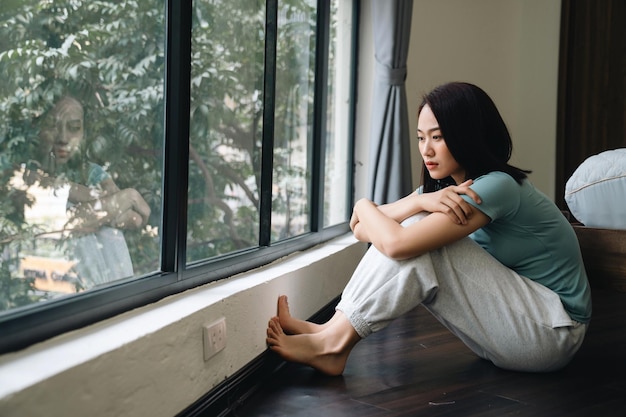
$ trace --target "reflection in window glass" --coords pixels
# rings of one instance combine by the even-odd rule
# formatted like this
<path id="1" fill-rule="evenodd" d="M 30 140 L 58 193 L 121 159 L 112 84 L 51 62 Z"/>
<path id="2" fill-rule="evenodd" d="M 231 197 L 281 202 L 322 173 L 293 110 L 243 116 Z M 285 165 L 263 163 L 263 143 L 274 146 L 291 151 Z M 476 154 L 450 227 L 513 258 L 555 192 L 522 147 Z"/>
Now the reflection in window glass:
<path id="1" fill-rule="evenodd" d="M 328 57 L 328 96 L 326 127 L 325 171 L 324 176 L 324 226 L 332 226 L 346 221 L 349 211 L 349 202 L 350 160 L 349 156 L 350 146 L 350 125 L 351 93 L 350 89 L 352 73 L 352 6 L 350 2 L 335 0 L 331 2 L 330 23 L 330 39 Z"/>
<path id="2" fill-rule="evenodd" d="M 266 2 L 259 0 L 196 0 L 188 2 L 96 0 L 1 0 L 0 15 L 0 287 L 0 350 L 16 348 L 135 307 L 154 299 L 263 264 L 347 231 L 348 173 L 352 71 L 351 0 L 286 0 Z M 186 187 L 188 200 L 181 203 L 173 192 L 163 203 L 161 185 Z M 190 89 L 164 97 L 164 85 L 175 87 L 190 76 Z M 179 166 L 180 145 L 190 140 L 188 166 Z M 168 153 L 169 172 L 163 173 L 164 144 Z M 165 43 L 173 46 L 171 60 L 165 55 Z M 177 114 L 189 105 L 189 120 Z M 191 54 L 180 54 L 191 40 Z M 341 226 L 317 233 L 320 226 Z M 186 239 L 178 240 L 186 223 Z M 177 136 L 189 128 L 189 138 Z M 270 245 L 270 250 L 255 250 Z"/>
<path id="3" fill-rule="evenodd" d="M 280 240 L 310 231 L 309 217 L 310 197 L 310 151 L 312 144 L 315 76 L 316 14 L 316 0 L 307 0 L 291 4 L 279 1 L 276 84 L 276 102 L 274 136 L 274 160 L 272 202 L 272 241 Z"/>
<path id="4" fill-rule="evenodd" d="M 187 262 L 192 262 L 243 249 L 258 246 L 259 220 L 259 197 L 263 106 L 262 100 L 265 30 L 265 3 L 255 0 L 194 1 L 192 41 L 191 98 L 190 131 L 189 192 L 187 231 Z"/>
<path id="5" fill-rule="evenodd" d="M 158 270 L 163 128 L 162 124 L 163 104 L 164 11 L 162 1 L 110 2 L 43 1 L 13 2 L 9 8 L 0 12 L 0 137 L 0 312 L 102 286 Z"/>

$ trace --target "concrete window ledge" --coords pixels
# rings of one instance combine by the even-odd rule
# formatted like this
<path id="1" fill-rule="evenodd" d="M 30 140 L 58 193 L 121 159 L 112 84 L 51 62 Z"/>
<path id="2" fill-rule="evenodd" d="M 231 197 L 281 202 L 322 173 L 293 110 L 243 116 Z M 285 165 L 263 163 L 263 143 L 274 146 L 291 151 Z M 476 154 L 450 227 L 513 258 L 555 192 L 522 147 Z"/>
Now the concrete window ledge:
<path id="1" fill-rule="evenodd" d="M 0 416 L 42 415 L 51 416 L 173 416 L 265 351 L 265 333 L 267 322 L 276 311 L 276 299 L 281 293 L 289 296 L 292 314 L 304 318 L 309 317 L 341 293 L 366 248 L 349 233 L 308 250 L 291 256 L 261 268 L 172 296 L 158 302 L 10 354 L 0 356 Z M 226 321 L 226 348 L 205 362 L 203 351 L 202 327 L 223 317 Z"/>

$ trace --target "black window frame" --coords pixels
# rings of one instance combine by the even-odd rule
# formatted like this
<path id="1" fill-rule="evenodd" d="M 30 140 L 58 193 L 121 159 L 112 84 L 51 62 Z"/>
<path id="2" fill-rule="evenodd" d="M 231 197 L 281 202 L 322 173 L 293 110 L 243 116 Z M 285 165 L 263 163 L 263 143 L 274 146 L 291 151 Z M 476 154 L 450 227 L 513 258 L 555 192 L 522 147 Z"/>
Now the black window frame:
<path id="1" fill-rule="evenodd" d="M 90 291 L 80 294 L 14 309 L 0 317 L 0 354 L 18 350 L 66 332 L 80 328 L 154 302 L 174 294 L 264 265 L 293 252 L 305 250 L 349 231 L 348 221 L 329 227 L 323 227 L 324 185 L 323 181 L 325 149 L 330 2 L 318 0 L 313 139 L 312 156 L 311 198 L 310 216 L 311 232 L 279 242 L 270 242 L 273 141 L 273 92 L 275 84 L 278 0 L 266 0 L 266 18 L 262 187 L 260 194 L 260 239 L 257 247 L 189 265 L 186 261 L 187 178 L 189 161 L 189 130 L 192 10 L 192 1 L 167 0 L 165 6 L 166 20 L 165 123 L 163 193 L 162 212 L 161 271 L 104 288 Z M 351 103 L 348 138 L 350 148 L 348 164 L 350 177 L 346 180 L 348 207 L 353 205 L 353 162 L 357 35 L 359 1 L 353 0 L 353 11 L 351 71 L 352 75 L 350 90 Z"/>

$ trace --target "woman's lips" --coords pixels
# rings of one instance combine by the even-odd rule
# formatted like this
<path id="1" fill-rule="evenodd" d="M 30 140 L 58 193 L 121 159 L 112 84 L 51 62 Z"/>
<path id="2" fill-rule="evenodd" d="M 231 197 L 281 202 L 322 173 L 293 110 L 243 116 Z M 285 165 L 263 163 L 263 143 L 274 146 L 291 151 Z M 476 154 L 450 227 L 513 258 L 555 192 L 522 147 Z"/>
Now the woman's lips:
<path id="1" fill-rule="evenodd" d="M 425 164 L 428 169 L 432 169 L 437 167 L 438 165 L 437 163 L 431 162 L 426 162 Z"/>
<path id="2" fill-rule="evenodd" d="M 70 150 L 66 148 L 62 148 L 56 147 L 54 150 L 55 157 L 61 159 L 68 158 L 70 154 Z"/>

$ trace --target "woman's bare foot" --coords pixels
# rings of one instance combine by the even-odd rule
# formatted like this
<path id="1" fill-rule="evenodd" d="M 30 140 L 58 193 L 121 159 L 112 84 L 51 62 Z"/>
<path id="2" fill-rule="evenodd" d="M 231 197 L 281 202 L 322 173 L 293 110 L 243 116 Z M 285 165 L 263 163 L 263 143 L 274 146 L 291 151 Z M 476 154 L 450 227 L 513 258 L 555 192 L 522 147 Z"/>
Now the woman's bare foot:
<path id="1" fill-rule="evenodd" d="M 269 322 L 267 332 L 267 342 L 270 348 L 279 354 L 283 359 L 293 362 L 302 363 L 329 375 L 342 375 L 350 352 L 360 338 L 347 319 L 343 320 L 335 320 L 334 325 L 327 327 L 320 332 L 309 334 L 288 335 L 284 333 L 278 317 L 274 317 Z"/>
<path id="2" fill-rule="evenodd" d="M 292 335 L 316 333 L 322 330 L 325 326 L 319 324 L 297 319 L 291 316 L 286 295 L 281 295 L 278 299 L 277 307 L 278 317 L 282 330 L 287 333 Z"/>

